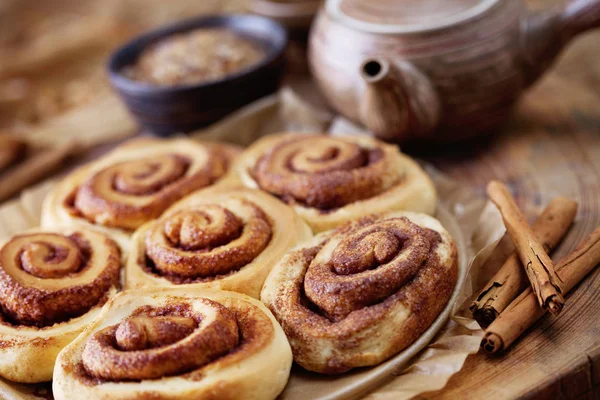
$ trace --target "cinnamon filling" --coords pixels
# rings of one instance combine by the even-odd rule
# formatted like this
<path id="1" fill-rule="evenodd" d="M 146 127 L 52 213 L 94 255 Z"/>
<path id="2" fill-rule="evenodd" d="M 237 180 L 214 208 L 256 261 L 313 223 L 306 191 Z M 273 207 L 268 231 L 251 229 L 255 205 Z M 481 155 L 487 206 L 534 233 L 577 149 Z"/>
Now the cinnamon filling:
<path id="1" fill-rule="evenodd" d="M 107 327 L 93 334 L 86 343 L 82 355 L 83 366 L 86 372 L 93 377 L 106 380 L 136 380 L 153 379 L 182 374 L 201 367 L 231 352 L 240 343 L 240 335 L 235 315 L 227 308 L 219 303 L 206 299 L 194 300 L 193 306 L 177 311 L 166 312 L 160 309 L 144 308 L 119 324 Z"/>
<path id="2" fill-rule="evenodd" d="M 253 203 L 246 201 L 239 201 L 236 213 L 222 206 L 209 204 L 186 210 L 182 210 L 170 215 L 155 223 L 148 231 L 145 238 L 145 259 L 139 261 L 145 268 L 176 283 L 190 282 L 218 278 L 236 271 L 253 261 L 269 245 L 272 235 L 272 225 L 265 213 Z"/>
<path id="3" fill-rule="evenodd" d="M 146 317 L 136 317 L 123 322 L 119 325 L 115 333 L 116 348 L 123 351 L 129 351 L 142 350 L 166 346 L 174 343 L 188 336 L 197 327 L 197 323 L 193 318 L 185 317 L 175 317 L 158 317 L 154 318 Z"/>
<path id="4" fill-rule="evenodd" d="M 160 379 L 172 376 L 193 380 L 201 380 L 205 375 L 205 368 L 225 368 L 238 365 L 242 360 L 259 352 L 272 340 L 274 329 L 270 318 L 260 309 L 244 301 L 232 301 L 228 299 L 220 303 L 207 299 L 188 299 L 173 297 L 165 306 L 140 306 L 120 323 L 95 332 L 85 343 L 81 361 L 72 366 L 78 379 L 89 386 L 112 381 L 137 381 L 151 379 Z"/>
<path id="5" fill-rule="evenodd" d="M 386 191 L 402 179 L 401 171 L 395 171 L 390 168 L 384 152 L 381 148 L 365 148 L 349 140 L 323 136 L 304 136 L 284 141 L 259 158 L 251 173 L 261 188 L 289 203 L 296 203 L 326 211 L 339 208 L 351 203 L 376 196 Z"/>
<path id="6" fill-rule="evenodd" d="M 220 208 L 208 207 L 205 209 L 193 210 L 180 212 L 167 219 L 164 224 L 164 235 L 168 239 L 170 244 L 187 251 L 209 251 L 214 248 L 224 245 L 240 237 L 243 229 L 243 222 L 229 210 Z"/>
<path id="7" fill-rule="evenodd" d="M 205 162 L 200 168 L 194 165 L 194 160 L 179 154 L 164 154 L 117 163 L 97 172 L 80 186 L 73 195 L 65 199 L 65 205 L 73 215 L 82 217 L 93 223 L 133 230 L 148 220 L 156 218 L 171 204 L 195 190 L 211 185 L 226 172 L 228 160 L 224 154 L 213 154 L 212 148 L 207 148 L 207 157 Z"/>
<path id="8" fill-rule="evenodd" d="M 93 307 L 104 301 L 107 291 L 119 283 L 120 252 L 115 243 L 102 234 L 85 231 L 66 236 L 52 233 L 38 233 L 15 236 L 3 246 L 0 252 L 0 306 L 5 321 L 18 325 L 45 327 L 83 315 Z"/>
<path id="9" fill-rule="evenodd" d="M 127 162 L 117 164 L 110 168 L 112 171 L 112 186 L 115 191 L 127 194 L 141 196 L 153 194 L 184 176 L 191 162 L 187 158 L 176 155 L 168 155 L 161 157 L 155 157 Z"/>
<path id="10" fill-rule="evenodd" d="M 38 241 L 35 241 L 25 245 L 19 256 L 19 263 L 22 269 L 31 275 L 41 278 L 59 278 L 69 274 L 76 273 L 79 269 L 82 263 L 82 254 L 78 251 L 69 251 L 67 247 L 63 247 L 56 245 Z M 60 235 L 56 238 L 60 240 Z"/>
<path id="11" fill-rule="evenodd" d="M 64 198 L 63 205 L 68 212 L 71 216 L 81 218 L 85 218 L 82 213 L 78 210 L 75 204 L 75 200 L 77 195 L 77 189 L 70 193 Z"/>
<path id="12" fill-rule="evenodd" d="M 352 312 L 376 305 L 386 301 L 412 282 L 426 263 L 432 263 L 432 255 L 441 241 L 439 233 L 418 226 L 404 217 L 372 222 L 370 217 L 365 217 L 353 226 L 338 227 L 338 234 L 330 241 L 316 248 L 307 250 L 307 270 L 300 291 L 300 301 L 304 307 L 334 322 L 338 322 L 349 316 Z"/>
<path id="13" fill-rule="evenodd" d="M 421 227 L 404 217 L 385 217 L 381 215 L 371 215 L 348 223 L 325 235 L 315 246 L 296 250 L 290 253 L 285 261 L 286 270 L 277 270 L 276 280 L 287 280 L 276 291 L 267 291 L 264 298 L 288 337 L 296 362 L 309 370 L 324 373 L 341 373 L 360 366 L 372 365 L 375 356 L 380 361 L 390 357 L 408 346 L 431 325 L 446 304 L 456 283 L 458 272 L 456 247 L 444 233 L 423 226 L 430 225 L 425 218 Z M 387 339 L 380 343 L 372 339 L 380 337 Z"/>

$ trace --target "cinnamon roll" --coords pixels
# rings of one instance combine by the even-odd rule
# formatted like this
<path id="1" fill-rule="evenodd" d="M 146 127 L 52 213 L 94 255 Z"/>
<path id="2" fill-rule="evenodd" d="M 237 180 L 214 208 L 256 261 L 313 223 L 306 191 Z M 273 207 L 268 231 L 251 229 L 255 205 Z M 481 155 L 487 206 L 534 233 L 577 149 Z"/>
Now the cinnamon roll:
<path id="1" fill-rule="evenodd" d="M 145 138 L 131 141 L 98 160 L 79 169 L 58 184 L 45 200 L 42 215 L 42 226 L 50 227 L 63 223 L 85 222 L 100 226 L 108 227 L 111 234 L 120 239 L 146 222 L 156 218 L 172 204 L 192 192 L 212 185 L 225 176 L 234 157 L 238 153 L 238 149 L 230 146 L 210 143 L 200 143 L 185 139 L 164 140 Z"/>
<path id="2" fill-rule="evenodd" d="M 330 229 L 369 213 L 402 210 L 431 214 L 435 211 L 436 199 L 435 188 L 426 173 L 413 160 L 399 152 L 397 147 L 366 136 L 347 136 L 333 137 L 321 135 L 293 134 L 279 134 L 265 137 L 248 148 L 236 164 L 235 171 L 245 186 L 262 189 L 291 205 L 299 215 L 309 223 L 315 233 Z"/>
<path id="3" fill-rule="evenodd" d="M 458 270 L 457 250 L 453 240 L 437 220 L 424 214 L 405 212 L 393 212 L 367 216 L 341 226 L 334 230 L 322 233 L 285 256 L 271 271 L 262 290 L 261 299 L 271 310 L 284 329 L 292 348 L 295 361 L 304 368 L 316 372 L 330 374 L 342 373 L 356 367 L 376 365 L 396 354 L 414 342 L 433 322 L 448 302 L 457 280 Z"/>
<path id="4" fill-rule="evenodd" d="M 267 308 L 258 301 L 240 293 L 182 286 L 177 288 L 149 289 L 123 292 L 107 303 L 100 315 L 86 330 L 59 354 L 54 375 L 53 390 L 56 400 L 79 398 L 126 399 L 274 399 L 284 388 L 289 376 L 292 360 L 291 351 L 283 331 Z"/>
<path id="5" fill-rule="evenodd" d="M 42 382 L 51 380 L 55 359 L 60 350 L 72 340 L 92 321 L 108 298 L 115 293 L 119 285 L 121 260 L 120 250 L 114 241 L 102 233 L 86 228 L 64 228 L 52 232 L 39 230 L 28 232 L 15 236 L 0 248 L 0 376 L 16 382 Z"/>
<path id="6" fill-rule="evenodd" d="M 264 281 L 273 265 L 293 246 L 312 236 L 310 229 L 303 220 L 296 215 L 292 209 L 264 192 L 245 188 L 213 188 L 191 195 L 177 203 L 158 220 L 149 222 L 136 231 L 132 238 L 132 244 L 126 267 L 126 288 L 146 286 L 168 286 L 191 283 L 196 285 L 240 292 L 258 298 Z"/>

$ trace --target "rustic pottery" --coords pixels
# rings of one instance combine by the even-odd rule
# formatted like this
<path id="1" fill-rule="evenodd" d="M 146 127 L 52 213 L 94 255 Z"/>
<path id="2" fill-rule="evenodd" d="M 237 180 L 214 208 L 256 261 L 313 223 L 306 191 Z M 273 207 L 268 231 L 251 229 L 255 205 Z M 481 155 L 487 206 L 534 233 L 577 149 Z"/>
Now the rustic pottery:
<path id="1" fill-rule="evenodd" d="M 292 37 L 302 35 L 306 39 L 310 25 L 322 2 L 321 0 L 249 0 L 248 5 L 249 11 L 254 13 L 260 15 L 276 20 L 287 28 Z"/>
<path id="2" fill-rule="evenodd" d="M 390 141 L 453 141 L 486 133 L 504 123 L 519 95 L 543 74 L 568 41 L 581 32 L 600 26 L 600 0 L 569 0 L 565 5 L 536 13 L 529 12 L 523 0 L 328 0 L 317 16 L 310 35 L 309 56 L 312 71 L 323 93 L 334 108 L 347 117 L 368 127 L 377 137 Z"/>
<path id="3" fill-rule="evenodd" d="M 285 61 L 284 51 L 287 45 L 288 37 L 284 27 L 275 21 L 258 15 L 237 14 L 221 14 L 223 15 L 205 16 L 177 22 L 139 36 L 115 51 L 108 64 L 108 70 L 111 83 L 142 128 L 162 136 L 166 136 L 183 132 L 190 132 L 213 123 L 245 105 L 274 92 L 278 89 L 284 71 Z M 150 45 L 168 36 L 201 28 L 226 28 L 260 45 L 266 52 L 265 60 L 235 73 L 213 81 L 162 87 L 132 80 L 123 74 L 124 67 L 135 63 L 141 53 Z"/>

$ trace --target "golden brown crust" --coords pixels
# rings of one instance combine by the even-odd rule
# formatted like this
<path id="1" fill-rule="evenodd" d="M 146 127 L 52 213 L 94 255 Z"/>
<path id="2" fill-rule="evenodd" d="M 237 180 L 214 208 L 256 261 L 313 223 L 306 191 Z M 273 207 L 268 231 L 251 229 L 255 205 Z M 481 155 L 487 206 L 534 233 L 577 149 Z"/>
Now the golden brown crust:
<path id="1" fill-rule="evenodd" d="M 379 222 L 375 225 L 369 218 L 364 218 L 354 225 L 352 231 L 344 232 L 340 229 L 341 239 L 326 262 L 315 260 L 308 267 L 304 280 L 304 290 L 307 298 L 331 319 L 338 321 L 345 318 L 352 312 L 375 304 L 392 295 L 414 277 L 440 240 L 435 237 L 430 240 L 426 235 L 432 231 L 425 231 L 406 218 L 402 217 Z"/>
<path id="2" fill-rule="evenodd" d="M 303 135 L 284 139 L 259 158 L 251 173 L 256 180 L 260 188 L 277 196 L 290 203 L 295 202 L 325 211 L 345 206 L 350 203 L 378 195 L 402 180 L 402 171 L 392 171 L 383 151 L 383 146 L 379 147 L 367 148 L 349 140 L 323 136 Z"/>
<path id="3" fill-rule="evenodd" d="M 106 305 L 100 318 L 60 354 L 52 388 L 57 400 L 78 396 L 109 399 L 138 398 L 168 399 L 183 398 L 219 398 L 272 399 L 280 393 L 288 379 L 292 358 L 290 349 L 283 332 L 269 311 L 260 302 L 242 294 L 204 289 L 191 291 L 189 286 L 157 290 L 140 290 L 122 293 Z"/>
<path id="4" fill-rule="evenodd" d="M 170 208 L 161 219 L 148 223 L 135 232 L 126 270 L 127 288 L 151 285 L 167 286 L 191 283 L 241 292 L 257 298 L 263 282 L 271 268 L 291 247 L 311 236 L 310 229 L 290 208 L 276 199 L 260 191 L 236 187 L 210 189 L 190 196 Z"/>
<path id="5" fill-rule="evenodd" d="M 226 275 L 235 271 L 253 261 L 266 247 L 271 239 L 272 231 L 271 222 L 265 213 L 257 205 L 243 200 L 239 206 L 246 212 L 244 221 L 226 208 L 216 204 L 209 204 L 204 207 L 179 211 L 167 217 L 149 229 L 145 239 L 146 254 L 158 272 L 168 276 L 194 279 Z"/>
<path id="6" fill-rule="evenodd" d="M 375 365 L 396 354 L 417 339 L 437 317 L 449 299 L 457 279 L 458 270 L 456 246 L 448 234 L 435 219 L 422 214 L 396 212 L 365 217 L 318 236 L 311 242 L 287 255 L 271 272 L 261 294 L 261 299 L 273 312 L 284 329 L 292 347 L 295 361 L 306 369 L 323 373 L 340 373 L 356 367 Z"/>
<path id="7" fill-rule="evenodd" d="M 20 325 L 46 326 L 80 316 L 99 303 L 111 287 L 119 285 L 120 251 L 116 244 L 104 235 L 89 231 L 82 231 L 66 236 L 54 233 L 32 233 L 15 236 L 0 249 L 0 300 L 5 320 Z"/>
<path id="8" fill-rule="evenodd" d="M 42 218 L 42 226 L 49 226 L 61 222 L 86 222 L 127 231 L 135 229 L 144 223 L 157 217 L 173 203 L 194 191 L 213 185 L 227 174 L 233 158 L 238 154 L 239 150 L 232 146 L 210 143 L 201 143 L 185 139 L 160 140 L 156 139 L 142 139 L 132 141 L 118 148 L 104 157 L 80 169 L 69 176 L 50 193 L 45 201 Z"/>
<path id="9" fill-rule="evenodd" d="M 205 299 L 201 299 L 207 311 L 191 311 L 189 306 L 183 312 L 179 310 L 147 309 L 115 325 L 104 328 L 96 332 L 90 337 L 85 345 L 82 356 L 83 367 L 87 373 L 94 378 L 112 381 L 154 379 L 181 374 L 204 366 L 234 350 L 239 341 L 238 327 L 234 315 L 225 307 L 218 303 Z"/>
<path id="10" fill-rule="evenodd" d="M 365 136 L 332 136 L 301 134 L 279 134 L 263 138 L 248 148 L 239 159 L 234 168 L 243 184 L 249 187 L 258 188 L 276 196 L 294 207 L 297 213 L 309 223 L 315 232 L 327 230 L 368 213 L 395 210 L 406 210 L 433 213 L 435 206 L 435 189 L 427 176 L 416 163 L 400 153 L 396 147 Z"/>
<path id="11" fill-rule="evenodd" d="M 74 229 L 65 228 L 51 232 L 36 230 L 15 236 L 0 248 L 0 375 L 8 379 L 21 382 L 38 382 L 50 380 L 56 357 L 59 351 L 82 331 L 85 326 L 92 321 L 99 309 L 116 290 L 119 285 L 121 260 L 120 251 L 115 242 L 100 232 L 83 228 Z"/>
<path id="12" fill-rule="evenodd" d="M 192 160 L 177 153 L 167 153 L 163 155 L 145 157 L 115 164 L 96 173 L 81 185 L 75 194 L 73 208 L 73 213 L 79 213 L 92 222 L 125 229 L 135 229 L 145 222 L 159 216 L 169 206 L 189 193 L 212 184 L 226 173 L 228 166 L 228 160 L 217 145 L 206 145 L 207 154 L 206 161 L 195 170 L 190 171 Z"/>

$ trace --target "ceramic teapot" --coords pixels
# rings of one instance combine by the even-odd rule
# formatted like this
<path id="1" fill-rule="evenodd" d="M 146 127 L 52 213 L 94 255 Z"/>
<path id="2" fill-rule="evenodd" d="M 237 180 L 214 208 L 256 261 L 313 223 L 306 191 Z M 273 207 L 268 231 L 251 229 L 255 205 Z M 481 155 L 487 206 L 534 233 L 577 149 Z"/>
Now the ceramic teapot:
<path id="1" fill-rule="evenodd" d="M 516 100 L 551 64 L 565 44 L 577 34 L 600 25 L 600 0 L 571 0 L 560 6 L 535 13 L 529 11 L 523 0 L 328 0 L 318 14 L 311 30 L 309 41 L 309 61 L 313 76 L 332 107 L 350 119 L 362 123 L 380 139 L 399 142 L 420 140 L 453 141 L 487 132 L 501 125 L 507 118 Z"/>

